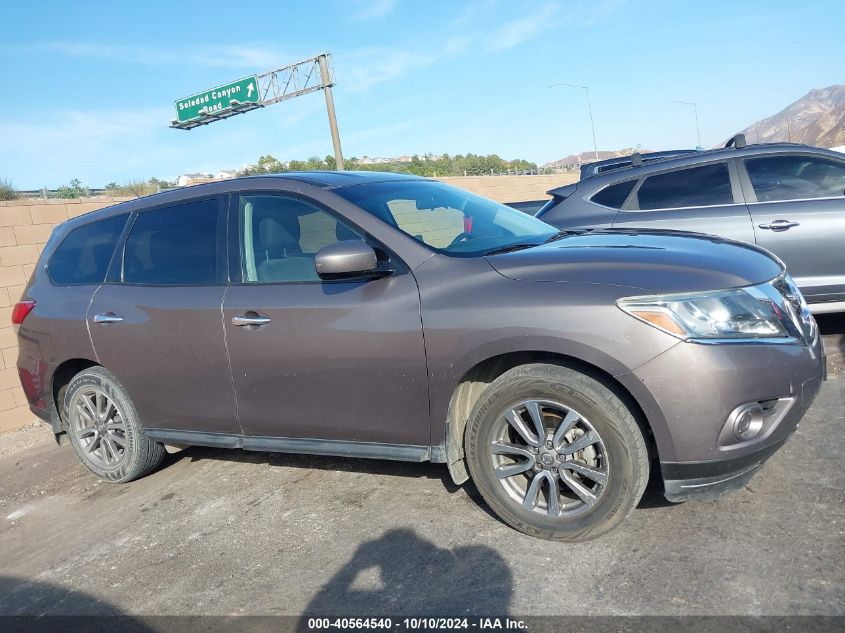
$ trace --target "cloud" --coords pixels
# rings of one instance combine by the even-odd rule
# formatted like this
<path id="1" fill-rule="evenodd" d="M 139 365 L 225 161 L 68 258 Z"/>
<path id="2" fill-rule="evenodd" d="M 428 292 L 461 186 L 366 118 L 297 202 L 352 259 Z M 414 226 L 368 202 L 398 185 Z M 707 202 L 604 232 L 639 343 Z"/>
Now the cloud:
<path id="1" fill-rule="evenodd" d="M 344 89 L 354 92 L 366 89 L 376 84 L 402 77 L 413 69 L 428 67 L 438 59 L 438 54 L 429 51 L 384 47 L 370 47 L 352 50 L 348 53 L 340 53 L 335 56 L 335 64 L 338 69 L 338 80 Z"/>
<path id="2" fill-rule="evenodd" d="M 581 25 L 586 26 L 592 26 L 605 21 L 610 17 L 625 4 L 627 0 L 599 0 L 601 1 L 592 3 L 585 8 L 582 14 Z"/>
<path id="3" fill-rule="evenodd" d="M 174 64 L 226 68 L 248 68 L 257 72 L 263 71 L 282 64 L 291 57 L 271 47 L 259 44 L 239 44 L 210 48 L 196 48 L 177 50 L 164 50 L 152 47 L 72 41 L 53 41 L 37 45 L 37 49 L 74 57 L 107 59 L 111 61 L 120 60 L 126 63 L 154 66 L 170 65 Z"/>
<path id="4" fill-rule="evenodd" d="M 487 49 L 492 52 L 507 50 L 534 38 L 544 31 L 552 26 L 551 19 L 557 13 L 559 8 L 557 4 L 551 3 L 542 6 L 533 11 L 528 15 L 512 21 L 493 31 L 489 36 L 490 42 Z"/>
<path id="5" fill-rule="evenodd" d="M 383 18 L 388 14 L 393 11 L 396 5 L 396 0 L 359 0 L 356 3 L 356 12 L 352 19 L 357 22 Z"/>
<path id="6" fill-rule="evenodd" d="M 416 120 L 406 120 L 384 125 L 378 126 L 352 132 L 344 136 L 343 140 L 350 145 L 367 141 L 374 139 L 396 134 L 407 130 L 419 125 L 420 122 Z"/>
<path id="7" fill-rule="evenodd" d="M 0 171 L 11 174 L 15 182 L 25 189 L 43 185 L 54 186 L 75 177 L 86 178 L 87 174 L 108 169 L 116 180 L 122 180 L 134 172 L 143 172 L 169 152 L 167 145 L 159 142 L 157 136 L 173 115 L 170 108 L 152 108 L 148 109 L 97 111 L 52 111 L 48 119 L 30 122 L 0 121 L 0 136 L 9 146 L 16 148 L 14 163 L 0 166 Z M 91 186 L 101 186 L 99 182 L 85 182 Z"/>

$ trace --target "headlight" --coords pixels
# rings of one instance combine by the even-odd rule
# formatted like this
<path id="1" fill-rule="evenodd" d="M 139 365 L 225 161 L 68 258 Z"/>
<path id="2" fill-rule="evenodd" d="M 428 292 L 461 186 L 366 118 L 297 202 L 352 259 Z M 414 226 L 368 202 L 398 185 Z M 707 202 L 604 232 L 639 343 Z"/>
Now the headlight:
<path id="1" fill-rule="evenodd" d="M 617 304 L 622 310 L 655 327 L 685 340 L 772 338 L 789 337 L 788 332 L 778 315 L 779 310 L 767 297 L 766 293 L 755 287 L 679 295 L 645 296 L 620 299 Z"/>

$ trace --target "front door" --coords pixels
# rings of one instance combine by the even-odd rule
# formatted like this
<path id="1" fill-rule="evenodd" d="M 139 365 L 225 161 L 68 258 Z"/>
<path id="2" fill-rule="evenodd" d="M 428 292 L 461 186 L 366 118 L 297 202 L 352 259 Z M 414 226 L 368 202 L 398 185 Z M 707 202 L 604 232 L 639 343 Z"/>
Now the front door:
<path id="1" fill-rule="evenodd" d="M 782 259 L 804 295 L 812 302 L 845 301 L 845 248 L 842 243 L 845 232 L 845 162 L 807 154 L 763 156 L 744 160 L 745 174 L 741 172 L 758 244 L 769 250 Z"/>
<path id="2" fill-rule="evenodd" d="M 141 212 L 135 218 L 125 244 L 120 272 L 114 281 L 103 285 L 96 291 L 88 312 L 89 331 L 100 363 L 115 375 L 128 391 L 147 428 L 214 433 L 239 434 L 221 319 L 221 308 L 225 287 L 225 240 L 217 238 L 225 232 L 225 204 L 221 198 L 210 198 Z"/>
<path id="3" fill-rule="evenodd" d="M 315 272 L 314 257 L 320 248 L 336 241 L 365 238 L 314 203 L 285 194 L 242 194 L 238 207 L 238 246 L 242 283 L 231 285 L 225 297 L 223 316 L 240 421 L 246 436 L 259 436 L 429 446 L 428 383 L 420 313 L 420 300 L 415 278 L 393 257 L 394 274 L 384 278 L 322 281 Z M 317 443 L 308 452 L 322 452 Z"/>

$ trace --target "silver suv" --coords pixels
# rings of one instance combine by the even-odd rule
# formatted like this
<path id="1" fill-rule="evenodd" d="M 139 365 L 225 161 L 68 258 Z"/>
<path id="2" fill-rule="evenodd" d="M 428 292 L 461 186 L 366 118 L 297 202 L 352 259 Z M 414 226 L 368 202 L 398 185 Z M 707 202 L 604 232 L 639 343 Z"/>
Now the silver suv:
<path id="1" fill-rule="evenodd" d="M 559 229 L 600 228 L 643 228 L 694 231 L 759 245 L 773 252 L 784 262 L 815 313 L 845 311 L 845 157 L 841 153 L 797 144 L 745 145 L 741 138 L 730 147 L 717 150 L 680 153 L 666 158 L 645 154 L 641 160 L 604 161 L 591 171 L 597 173 L 574 184 L 549 191 L 553 197 L 536 215 Z"/>

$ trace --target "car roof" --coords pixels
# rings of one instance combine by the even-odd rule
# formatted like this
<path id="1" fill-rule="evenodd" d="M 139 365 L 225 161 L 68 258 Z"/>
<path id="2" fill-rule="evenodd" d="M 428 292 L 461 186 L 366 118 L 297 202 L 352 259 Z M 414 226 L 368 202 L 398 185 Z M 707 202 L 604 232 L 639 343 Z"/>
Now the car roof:
<path id="1" fill-rule="evenodd" d="M 301 183 L 328 190 L 369 183 L 431 180 L 417 175 L 403 173 L 366 171 L 302 171 L 294 172 L 271 173 L 253 176 L 246 176 L 175 188 L 101 208 L 68 220 L 62 224 L 69 229 L 92 220 L 126 212 L 131 212 L 162 204 L 178 203 L 186 199 L 223 194 L 238 190 L 240 183 L 254 184 L 265 180 L 269 182 L 283 180 Z"/>
<path id="2" fill-rule="evenodd" d="M 580 170 L 582 179 L 610 171 L 610 169 L 616 170 L 627 166 L 631 166 L 636 153 L 624 156 L 619 156 L 612 158 L 588 163 L 581 165 Z M 641 153 L 640 158 L 645 162 L 649 162 L 704 151 L 696 148 L 697 149 L 685 149 L 669 150 Z"/>
<path id="3" fill-rule="evenodd" d="M 699 151 L 688 154 L 649 161 L 637 166 L 630 165 L 590 176 L 575 183 L 579 188 L 583 184 L 596 189 L 608 183 L 637 178 L 643 175 L 675 168 L 735 158 L 787 152 L 814 153 L 842 160 L 842 155 L 835 151 L 803 144 L 780 143 L 750 144 L 742 148 L 726 147 Z M 571 195 L 570 184 L 548 190 L 548 195 Z"/>
<path id="4" fill-rule="evenodd" d="M 249 176 L 232 179 L 226 182 L 239 181 L 247 181 L 272 177 L 298 181 L 328 189 L 332 189 L 366 183 L 407 180 L 421 180 L 425 178 L 411 174 L 404 173 L 369 171 L 302 171 L 300 172 L 285 172 L 265 175 Z"/>

